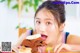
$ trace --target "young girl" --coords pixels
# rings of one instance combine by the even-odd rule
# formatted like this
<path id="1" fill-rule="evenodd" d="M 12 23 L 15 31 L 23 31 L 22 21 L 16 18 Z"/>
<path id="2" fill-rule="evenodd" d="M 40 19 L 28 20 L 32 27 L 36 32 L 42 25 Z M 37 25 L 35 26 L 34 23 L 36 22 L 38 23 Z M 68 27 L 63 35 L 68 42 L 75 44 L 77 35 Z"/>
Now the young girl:
<path id="1" fill-rule="evenodd" d="M 34 20 L 35 28 L 34 32 L 36 32 L 36 34 L 44 34 L 44 35 L 48 37 L 46 38 L 45 36 L 45 42 L 48 46 L 53 48 L 53 51 L 56 53 L 58 53 L 63 50 L 68 51 L 80 51 L 80 37 L 75 36 L 68 33 L 69 32 L 64 32 L 65 20 L 65 9 L 64 4 L 58 4 L 54 3 L 57 1 L 46 1 L 41 5 L 40 6 L 37 10 L 35 14 Z M 30 33 L 26 33 L 24 34 L 22 35 L 19 40 L 16 46 L 20 45 L 23 39 L 24 40 L 26 38 L 26 34 L 28 35 Z M 43 50 L 43 46 L 42 48 L 39 48 Z M 60 0 L 59 2 L 61 2 Z"/>

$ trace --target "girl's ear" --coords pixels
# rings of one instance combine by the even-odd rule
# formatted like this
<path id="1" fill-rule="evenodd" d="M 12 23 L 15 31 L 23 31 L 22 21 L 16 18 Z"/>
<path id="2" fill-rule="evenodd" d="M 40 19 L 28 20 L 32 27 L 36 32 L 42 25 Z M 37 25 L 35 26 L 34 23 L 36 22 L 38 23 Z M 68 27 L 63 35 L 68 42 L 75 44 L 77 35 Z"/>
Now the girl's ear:
<path id="1" fill-rule="evenodd" d="M 62 23 L 60 26 L 60 32 L 62 32 L 64 30 L 65 24 L 66 23 Z"/>

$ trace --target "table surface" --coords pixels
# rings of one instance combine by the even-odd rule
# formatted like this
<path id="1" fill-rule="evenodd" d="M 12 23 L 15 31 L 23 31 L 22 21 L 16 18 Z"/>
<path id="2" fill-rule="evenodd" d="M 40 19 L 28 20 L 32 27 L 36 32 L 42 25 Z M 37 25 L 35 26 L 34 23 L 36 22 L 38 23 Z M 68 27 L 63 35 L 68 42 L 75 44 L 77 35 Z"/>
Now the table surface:
<path id="1" fill-rule="evenodd" d="M 19 53 L 31 53 L 31 48 L 25 48 L 27 49 L 23 48 L 25 49 L 19 49 Z M 62 53 L 80 53 L 80 51 L 76 51 L 78 52 L 59 52 Z M 16 52 L 11 52 L 14 53 Z M 53 53 L 53 52 L 52 51 L 52 53 Z"/>

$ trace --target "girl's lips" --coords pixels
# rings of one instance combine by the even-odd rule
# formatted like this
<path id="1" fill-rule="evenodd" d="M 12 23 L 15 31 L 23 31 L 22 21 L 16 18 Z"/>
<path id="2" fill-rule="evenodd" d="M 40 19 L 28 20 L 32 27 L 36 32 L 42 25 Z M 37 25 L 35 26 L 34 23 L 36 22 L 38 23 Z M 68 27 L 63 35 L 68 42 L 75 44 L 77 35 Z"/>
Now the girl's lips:
<path id="1" fill-rule="evenodd" d="M 44 40 L 46 40 L 46 39 L 48 36 L 44 34 L 41 34 L 41 38 Z"/>

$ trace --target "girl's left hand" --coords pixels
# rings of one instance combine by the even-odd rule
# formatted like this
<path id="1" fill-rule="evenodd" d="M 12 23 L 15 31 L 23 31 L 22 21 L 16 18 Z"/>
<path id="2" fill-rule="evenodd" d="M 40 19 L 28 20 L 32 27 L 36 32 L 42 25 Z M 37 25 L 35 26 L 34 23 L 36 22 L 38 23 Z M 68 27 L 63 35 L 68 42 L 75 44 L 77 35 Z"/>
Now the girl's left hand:
<path id="1" fill-rule="evenodd" d="M 71 47 L 67 44 L 61 43 L 55 46 L 57 47 L 54 48 L 54 52 L 56 53 L 60 53 L 58 52 L 63 51 L 65 50 L 66 51 L 71 51 Z"/>

